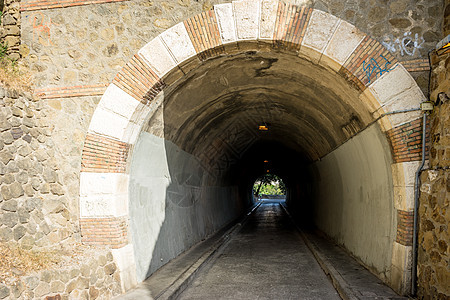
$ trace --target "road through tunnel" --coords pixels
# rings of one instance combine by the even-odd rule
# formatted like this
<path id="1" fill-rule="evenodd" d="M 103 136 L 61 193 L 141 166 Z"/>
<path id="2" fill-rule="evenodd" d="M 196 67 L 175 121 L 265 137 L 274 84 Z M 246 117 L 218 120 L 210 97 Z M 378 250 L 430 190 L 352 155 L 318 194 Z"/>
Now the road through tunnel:
<path id="1" fill-rule="evenodd" d="M 305 226 L 316 227 L 348 250 L 373 272 L 400 293 L 408 292 L 411 247 L 399 232 L 403 211 L 410 210 L 412 181 L 416 165 L 416 150 L 394 144 L 413 128 L 420 127 L 420 114 L 414 111 L 398 114 L 394 111 L 417 108 L 424 97 L 411 76 L 381 45 L 346 22 L 324 12 L 268 1 L 273 5 L 243 10 L 244 18 L 240 18 L 238 7 L 226 4 L 172 27 L 142 48 L 116 77 L 102 98 L 89 127 L 89 139 L 118 145 L 130 151 L 122 162 L 123 173 L 109 176 L 81 173 L 81 218 L 108 216 L 127 221 L 129 229 L 122 233 L 128 240 L 115 251 L 125 289 L 145 279 L 163 265 L 190 247 L 238 218 L 253 205 L 252 188 L 254 182 L 264 172 L 264 160 L 271 161 L 271 171 L 281 177 L 288 187 L 286 203 L 291 213 Z M 97 193 L 110 194 L 114 202 L 101 206 Z M 92 180 L 108 182 L 94 192 L 89 184 Z M 202 27 L 204 32 L 197 36 L 192 32 Z M 293 9 L 297 14 L 282 15 Z M 258 6 L 261 2 L 243 2 Z M 297 27 L 288 27 L 289 22 L 295 23 Z"/>
<path id="2" fill-rule="evenodd" d="M 272 171 L 285 178 L 289 188 L 287 203 L 304 225 L 317 226 L 360 256 L 383 275 L 389 269 L 394 223 L 390 166 L 392 161 L 388 142 L 377 124 L 368 126 L 372 119 L 367 109 L 360 103 L 358 91 L 343 79 L 322 67 L 288 53 L 252 51 L 213 59 L 204 63 L 167 89 L 158 107 L 145 125 L 134 150 L 130 171 L 130 210 L 131 226 L 142 280 L 179 253 L 236 218 L 252 205 L 251 188 L 255 179 L 263 172 L 264 160 L 270 160 Z M 267 130 L 261 130 L 259 126 L 266 126 Z M 161 209 L 160 214 L 154 212 Z"/>

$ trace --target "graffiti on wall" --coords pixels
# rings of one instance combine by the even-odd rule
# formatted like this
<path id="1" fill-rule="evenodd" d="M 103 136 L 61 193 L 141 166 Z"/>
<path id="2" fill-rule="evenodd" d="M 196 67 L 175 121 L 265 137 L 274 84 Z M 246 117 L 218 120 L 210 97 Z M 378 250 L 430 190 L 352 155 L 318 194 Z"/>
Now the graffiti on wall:
<path id="1" fill-rule="evenodd" d="M 363 70 L 367 77 L 368 81 L 369 84 L 374 77 L 375 81 L 377 78 L 385 73 L 392 71 L 397 65 L 390 67 L 391 63 L 389 60 L 382 55 L 380 55 L 380 63 L 372 57 L 369 61 L 364 61 L 362 65 Z"/>
<path id="2" fill-rule="evenodd" d="M 382 44 L 392 53 L 400 53 L 401 56 L 406 56 L 404 55 L 413 56 L 418 49 L 422 48 L 422 46 L 425 41 L 423 37 L 419 37 L 417 33 L 413 36 L 411 32 L 405 32 L 402 38 L 395 38 L 391 35 L 387 37 L 388 41 L 383 41 Z"/>
<path id="3" fill-rule="evenodd" d="M 32 26 L 33 30 L 33 40 L 34 42 L 37 38 L 37 41 L 44 46 L 48 46 L 53 45 L 52 41 L 51 40 L 51 29 L 53 25 L 59 25 L 57 24 L 52 22 L 51 18 L 50 17 L 46 17 L 43 13 L 39 12 L 34 14 L 30 17 L 30 22 Z"/>

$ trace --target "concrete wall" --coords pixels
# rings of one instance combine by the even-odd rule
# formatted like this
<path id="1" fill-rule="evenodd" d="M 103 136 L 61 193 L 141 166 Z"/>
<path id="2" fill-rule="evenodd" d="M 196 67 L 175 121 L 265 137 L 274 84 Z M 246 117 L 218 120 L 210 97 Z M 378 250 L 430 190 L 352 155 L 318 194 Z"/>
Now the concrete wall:
<path id="1" fill-rule="evenodd" d="M 135 254 L 138 281 L 142 281 L 160 267 L 194 244 L 222 227 L 243 213 L 244 205 L 238 202 L 237 187 L 206 186 L 208 174 L 199 164 L 195 157 L 183 151 L 174 144 L 144 131 L 140 137 L 133 154 L 130 175 L 130 224 Z"/>
<path id="2" fill-rule="evenodd" d="M 386 138 L 375 124 L 367 129 L 325 157 L 322 161 L 315 163 L 312 167 L 315 174 L 313 192 L 314 221 L 318 228 L 347 249 L 373 271 L 378 274 L 383 280 L 388 281 L 391 263 L 392 244 L 395 238 L 395 231 L 396 223 L 394 209 L 392 176 L 390 166 L 392 161 Z"/>

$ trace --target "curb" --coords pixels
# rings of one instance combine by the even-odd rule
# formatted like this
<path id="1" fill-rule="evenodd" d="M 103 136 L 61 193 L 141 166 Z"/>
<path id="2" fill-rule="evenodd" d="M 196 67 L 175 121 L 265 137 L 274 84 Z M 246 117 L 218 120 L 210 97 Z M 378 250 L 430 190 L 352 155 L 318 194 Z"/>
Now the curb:
<path id="1" fill-rule="evenodd" d="M 163 300 L 167 300 L 176 299 L 187 287 L 194 279 L 196 275 L 207 263 L 213 259 L 215 255 L 225 248 L 233 236 L 237 234 L 248 219 L 248 217 L 262 204 L 257 202 L 245 216 L 228 230 L 224 234 L 216 243 L 212 246 L 194 263 L 184 272 L 168 287 L 154 299 Z"/>

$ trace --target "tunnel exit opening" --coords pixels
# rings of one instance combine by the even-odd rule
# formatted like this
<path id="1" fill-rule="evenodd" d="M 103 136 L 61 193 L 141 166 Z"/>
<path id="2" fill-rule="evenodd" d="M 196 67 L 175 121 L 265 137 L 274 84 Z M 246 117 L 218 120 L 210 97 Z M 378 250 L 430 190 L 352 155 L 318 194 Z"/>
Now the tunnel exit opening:
<path id="1" fill-rule="evenodd" d="M 270 173 L 270 168 L 269 164 L 269 160 L 264 160 L 264 165 L 267 173 L 257 178 L 254 183 L 252 188 L 254 201 L 277 201 L 284 202 L 286 199 L 287 189 L 285 184 L 281 177 L 277 176 L 276 174 Z"/>

